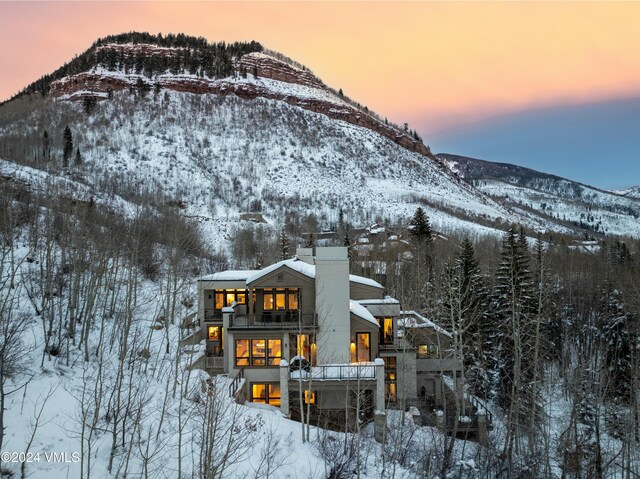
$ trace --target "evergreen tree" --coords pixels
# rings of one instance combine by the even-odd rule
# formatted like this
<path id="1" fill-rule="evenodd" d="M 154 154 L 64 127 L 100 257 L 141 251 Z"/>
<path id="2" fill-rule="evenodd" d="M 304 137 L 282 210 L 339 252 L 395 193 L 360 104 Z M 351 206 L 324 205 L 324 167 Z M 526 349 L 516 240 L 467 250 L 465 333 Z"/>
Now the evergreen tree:
<path id="1" fill-rule="evenodd" d="M 505 234 L 503 238 L 500 264 L 496 275 L 495 320 L 493 339 L 495 370 L 498 379 L 497 390 L 497 403 L 509 413 L 506 421 L 507 431 L 504 449 L 505 456 L 510 457 L 513 450 L 514 442 L 518 442 L 529 423 L 529 418 L 538 398 L 532 397 L 530 385 L 535 376 L 531 361 L 534 356 L 535 328 L 533 318 L 535 293 L 529 266 L 529 258 L 526 246 L 526 237 L 522 229 L 517 236 L 512 226 Z"/>
<path id="2" fill-rule="evenodd" d="M 443 286 L 444 295 L 443 308 L 443 316 L 447 318 L 453 335 L 454 344 L 460 357 L 464 362 L 466 378 L 473 392 L 483 397 L 487 397 L 489 386 L 489 380 L 486 365 L 488 363 L 487 350 L 485 343 L 489 328 L 487 317 L 485 313 L 488 301 L 488 294 L 472 244 L 469 239 L 465 238 L 454 258 L 445 266 Z"/>
<path id="3" fill-rule="evenodd" d="M 80 152 L 79 147 L 76 149 L 75 162 L 75 166 L 79 166 L 82 164 L 82 160 Z"/>
<path id="4" fill-rule="evenodd" d="M 49 136 L 47 130 L 45 130 L 43 136 L 43 153 L 42 151 L 43 160 L 46 162 L 50 161 L 50 141 Z"/>
<path id="5" fill-rule="evenodd" d="M 409 232 L 412 237 L 420 243 L 430 242 L 432 239 L 432 232 L 429 220 L 426 214 L 422 208 L 418 207 L 410 223 Z"/>
<path id="6" fill-rule="evenodd" d="M 64 130 L 63 137 L 63 142 L 64 146 L 63 151 L 63 166 L 66 167 L 69 165 L 69 160 L 73 153 L 73 142 L 72 133 L 70 127 L 67 125 Z"/>
<path id="7" fill-rule="evenodd" d="M 284 260 L 290 258 L 290 247 L 288 238 L 284 229 L 282 229 L 280 233 L 280 237 L 279 241 L 280 245 L 281 259 Z"/>
<path id="8" fill-rule="evenodd" d="M 600 307 L 600 329 L 604 352 L 605 382 L 607 386 L 605 390 L 605 396 L 609 399 L 629 404 L 633 395 L 634 373 L 634 358 L 638 353 L 637 325 L 633 324 L 633 316 L 628 312 L 620 290 L 614 286 L 611 279 L 607 278 L 601 292 Z"/>

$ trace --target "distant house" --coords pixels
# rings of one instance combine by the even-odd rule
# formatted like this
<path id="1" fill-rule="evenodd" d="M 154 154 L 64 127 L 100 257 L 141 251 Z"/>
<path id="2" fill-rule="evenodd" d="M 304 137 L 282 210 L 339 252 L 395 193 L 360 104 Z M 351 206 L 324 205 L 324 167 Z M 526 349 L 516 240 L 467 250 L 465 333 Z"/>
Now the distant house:
<path id="1" fill-rule="evenodd" d="M 225 374 L 236 380 L 237 389 L 230 393 L 248 400 L 277 407 L 286 415 L 297 419 L 301 404 L 309 403 L 315 420 L 324 424 L 343 424 L 355 421 L 352 412 L 356 410 L 372 419 L 374 410 L 383 413 L 388 408 L 407 408 L 411 406 L 438 406 L 447 396 L 441 392 L 451 385 L 449 380 L 443 381 L 443 374 L 450 373 L 455 389 L 462 366 L 440 355 L 440 350 L 422 349 L 429 342 L 413 341 L 419 335 L 408 332 L 421 328 L 412 324 L 408 314 L 401 315 L 400 302 L 385 295 L 383 285 L 368 278 L 349 274 L 348 250 L 344 247 L 317 247 L 315 257 L 311 248 L 299 248 L 295 258 L 281 261 L 260 270 L 224 271 L 200 278 L 198 282 L 198 317 L 207 353 L 193 366 L 202 368 L 213 374 Z"/>

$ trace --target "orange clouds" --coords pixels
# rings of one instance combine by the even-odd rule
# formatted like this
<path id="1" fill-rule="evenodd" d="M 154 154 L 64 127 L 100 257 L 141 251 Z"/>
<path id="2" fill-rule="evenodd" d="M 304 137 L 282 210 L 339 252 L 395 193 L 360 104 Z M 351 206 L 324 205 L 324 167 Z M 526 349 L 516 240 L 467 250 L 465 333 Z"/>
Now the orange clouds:
<path id="1" fill-rule="evenodd" d="M 178 32 L 204 36 L 213 41 L 256 40 L 309 66 L 329 85 L 342 89 L 355 99 L 397 122 L 421 118 L 428 129 L 433 129 L 506 111 L 557 103 L 574 103 L 639 94 L 640 86 L 640 3 L 462 2 L 314 2 L 74 3 L 0 3 L 0 70 L 0 98 L 6 98 L 42 74 L 47 73 L 89 46 L 98 36 L 130 30 Z"/>

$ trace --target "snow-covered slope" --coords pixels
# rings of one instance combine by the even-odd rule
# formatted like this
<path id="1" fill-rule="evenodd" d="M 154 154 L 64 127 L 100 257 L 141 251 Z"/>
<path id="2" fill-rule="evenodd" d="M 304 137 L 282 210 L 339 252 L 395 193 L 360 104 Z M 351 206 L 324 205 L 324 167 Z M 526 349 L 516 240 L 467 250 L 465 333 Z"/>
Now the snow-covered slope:
<path id="1" fill-rule="evenodd" d="M 589 230 L 606 234 L 640 236 L 640 201 L 631 194 L 623 196 L 618 192 L 609 192 L 566 179 L 515 165 L 491 162 L 448 154 L 438 155 L 450 169 L 478 189 L 513 209 L 518 209 L 524 214 L 528 212 L 538 217 L 542 216 L 570 227 Z"/>
<path id="2" fill-rule="evenodd" d="M 616 194 L 636 199 L 640 199 L 640 186 L 633 186 L 628 188 L 620 190 L 613 190 L 612 192 Z"/>
<path id="3" fill-rule="evenodd" d="M 142 201 L 180 205 L 183 214 L 198 218 L 208 243 L 224 247 L 234 236 L 242 211 L 261 212 L 271 226 L 280 227 L 289 213 L 317 215 L 322 226 L 336 221 L 340 209 L 351 223 L 360 225 L 379 220 L 407 220 L 419 205 L 424 208 L 438 231 L 471 235 L 499 234 L 508 223 L 521 223 L 532 229 L 571 233 L 580 225 L 543 210 L 508 201 L 490 188 L 484 192 L 464 181 L 431 152 L 412 131 L 394 126 L 328 87 L 305 68 L 275 53 L 254 50 L 234 58 L 219 57 L 230 65 L 223 68 L 200 51 L 146 44 L 108 42 L 99 44 L 41 83 L 30 86 L 26 91 L 46 91 L 48 95 L 25 95 L 0 107 L 0 159 L 0 175 L 30 177 L 33 182 L 47 184 L 67 175 L 100 198 L 111 197 L 130 202 Z M 603 223 L 601 231 L 618 234 L 640 234 L 640 222 L 632 218 L 634 205 L 616 204 L 602 206 L 611 209 L 615 216 L 601 214 L 594 221 Z M 62 130 L 68 123 L 83 164 L 62 167 Z M 523 198 L 522 204 L 534 204 L 534 198 Z M 189 66 L 197 52 L 200 63 Z M 580 200 L 595 199 L 591 191 Z"/>

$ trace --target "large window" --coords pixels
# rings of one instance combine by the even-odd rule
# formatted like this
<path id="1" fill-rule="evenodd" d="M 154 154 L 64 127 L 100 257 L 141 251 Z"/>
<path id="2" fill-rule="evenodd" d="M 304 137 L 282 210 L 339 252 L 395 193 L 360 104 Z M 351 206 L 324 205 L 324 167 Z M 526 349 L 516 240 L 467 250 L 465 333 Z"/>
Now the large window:
<path id="1" fill-rule="evenodd" d="M 383 318 L 378 318 L 379 330 L 379 343 L 382 345 L 392 345 L 394 341 L 393 330 L 393 318 L 389 317 Z"/>
<path id="2" fill-rule="evenodd" d="M 269 288 L 264 290 L 263 295 L 263 311 L 297 311 L 299 306 L 298 295 L 298 289 L 288 288 L 281 288 L 271 289 Z"/>
<path id="3" fill-rule="evenodd" d="M 237 339 L 235 342 L 235 354 L 236 358 L 235 362 L 236 366 L 249 366 L 250 351 L 249 346 L 250 340 L 246 339 Z"/>
<path id="4" fill-rule="evenodd" d="M 355 342 L 351 342 L 351 362 L 367 362 L 371 360 L 370 333 L 356 333 L 355 338 Z"/>
<path id="5" fill-rule="evenodd" d="M 280 385 L 276 383 L 253 383 L 251 389 L 251 401 L 253 402 L 269 404 L 275 406 L 280 406 L 280 401 L 281 397 L 280 390 Z"/>
<path id="6" fill-rule="evenodd" d="M 238 304 L 247 304 L 247 290 L 239 289 L 229 289 L 225 290 L 215 290 L 215 309 L 218 310 L 231 306 L 234 302 Z"/>
<path id="7" fill-rule="evenodd" d="M 235 362 L 236 366 L 251 366 L 255 367 L 272 366 L 279 366 L 282 356 L 282 339 L 236 339 L 235 344 L 236 358 Z"/>

